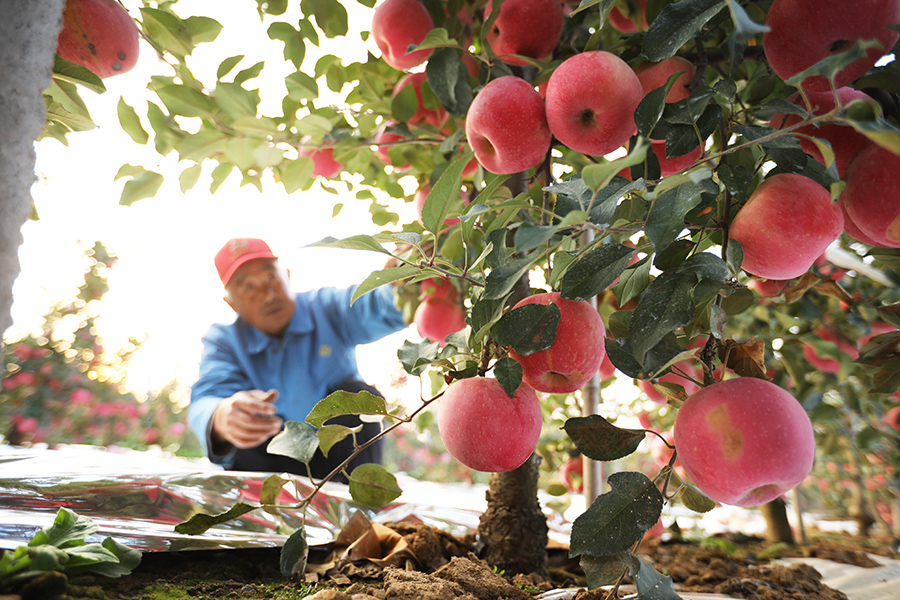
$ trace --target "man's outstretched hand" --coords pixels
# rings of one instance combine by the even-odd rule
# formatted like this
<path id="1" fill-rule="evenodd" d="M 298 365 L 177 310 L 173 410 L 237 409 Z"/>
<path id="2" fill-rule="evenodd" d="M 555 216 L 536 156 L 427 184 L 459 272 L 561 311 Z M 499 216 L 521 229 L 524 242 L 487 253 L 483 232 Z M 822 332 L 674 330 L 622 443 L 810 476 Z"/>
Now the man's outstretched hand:
<path id="1" fill-rule="evenodd" d="M 283 425 L 282 419 L 276 416 L 274 403 L 279 393 L 273 389 L 268 391 L 256 390 L 240 391 L 222 401 L 213 413 L 212 422 L 212 440 L 215 445 L 227 443 L 239 449 L 246 449 L 256 447 L 280 431 Z"/>

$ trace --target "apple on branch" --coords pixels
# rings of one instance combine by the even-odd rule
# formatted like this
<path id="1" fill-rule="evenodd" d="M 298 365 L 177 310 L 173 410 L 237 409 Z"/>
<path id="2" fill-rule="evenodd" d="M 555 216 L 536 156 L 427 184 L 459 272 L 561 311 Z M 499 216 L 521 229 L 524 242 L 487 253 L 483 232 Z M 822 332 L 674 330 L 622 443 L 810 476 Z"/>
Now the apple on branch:
<path id="1" fill-rule="evenodd" d="M 465 319 L 465 312 L 458 302 L 447 297 L 431 296 L 425 298 L 416 309 L 413 320 L 417 331 L 422 338 L 438 342 L 444 347 L 447 336 L 464 328 L 466 324 Z"/>
<path id="2" fill-rule="evenodd" d="M 647 0 L 633 0 L 633 4 L 636 4 L 639 10 L 639 14 L 632 14 L 626 15 L 619 6 L 615 6 L 610 12 L 608 18 L 608 23 L 616 30 L 623 33 L 634 33 L 646 29 L 647 25 L 646 16 L 646 10 Z"/>
<path id="3" fill-rule="evenodd" d="M 900 34 L 888 27 L 900 24 L 900 0 L 856 0 L 852 2 L 823 2 L 819 0 L 774 0 L 768 12 L 766 21 L 769 31 L 764 34 L 763 43 L 766 57 L 773 71 L 785 80 L 805 70 L 829 56 L 844 51 L 850 43 L 860 40 L 877 40 L 881 47 L 868 49 L 865 55 L 837 73 L 834 82 L 836 88 L 844 87 L 868 72 L 883 55 L 890 51 Z M 830 91 L 831 85 L 823 76 L 812 76 L 802 83 L 804 89 L 812 91 Z"/>
<path id="4" fill-rule="evenodd" d="M 448 114 L 444 108 L 438 104 L 436 108 L 427 108 L 424 99 L 422 86 L 427 83 L 427 76 L 425 72 L 408 73 L 398 81 L 393 90 L 392 97 L 396 97 L 402 90 L 408 86 L 412 86 L 414 90 L 417 101 L 417 108 L 416 113 L 406 122 L 411 125 L 414 124 L 424 123 L 437 128 L 441 127 L 447 119 Z"/>
<path id="5" fill-rule="evenodd" d="M 761 379 L 742 377 L 718 382 L 702 389 L 688 398 L 678 410 L 674 425 L 674 440 L 679 459 L 687 475 L 700 491 L 715 501 L 745 507 L 761 505 L 778 497 L 802 482 L 810 472 L 815 458 L 814 432 L 809 418 L 802 406 L 791 394 L 773 383 Z"/>
<path id="6" fill-rule="evenodd" d="M 848 169 L 845 179 L 846 186 L 840 197 L 840 202 L 856 228 L 876 245 L 891 248 L 900 247 L 900 192 L 896 183 L 897 174 L 900 173 L 900 156 L 877 145 L 871 145 L 854 160 Z"/>
<path id="7" fill-rule="evenodd" d="M 514 470 L 523 464 L 534 452 L 541 433 L 542 417 L 540 403 L 535 391 L 523 382 L 511 399 L 496 379 L 479 376 L 455 381 L 449 385 L 440 400 L 437 419 L 440 436 L 449 453 L 460 462 L 473 469 L 485 472 L 504 472 Z"/>
<path id="8" fill-rule="evenodd" d="M 523 356 L 511 350 L 509 356 L 521 364 L 524 372 L 523 380 L 536 390 L 547 393 L 571 393 L 581 388 L 599 369 L 606 354 L 604 345 L 605 327 L 599 313 L 589 302 L 564 299 L 558 292 L 535 294 L 515 304 L 514 309 L 530 304 L 555 304 L 561 312 L 554 341 L 550 348 Z"/>
<path id="9" fill-rule="evenodd" d="M 561 0 L 503 0 L 499 14 L 487 36 L 487 40 L 493 50 L 503 62 L 511 65 L 524 66 L 526 62 L 512 55 L 519 55 L 539 60 L 547 59 L 559 43 L 564 23 L 564 12 Z M 489 0 L 485 8 L 485 19 L 491 12 L 493 3 Z"/>
<path id="10" fill-rule="evenodd" d="M 624 145 L 637 130 L 633 115 L 643 96 L 643 89 L 637 76 L 628 64 L 614 54 L 604 51 L 590 51 L 575 55 L 567 59 L 554 71 L 549 80 L 546 93 L 546 113 L 550 131 L 564 145 L 578 152 L 592 156 L 602 156 Z"/>
<path id="11" fill-rule="evenodd" d="M 101 79 L 130 71 L 138 61 L 140 33 L 134 21 L 124 7 L 114 0 L 67 0 L 63 13 L 63 26 L 57 38 L 57 53 L 64 59 L 78 64 L 92 71 Z"/>
<path id="12" fill-rule="evenodd" d="M 479 164 L 494 174 L 511 174 L 534 167 L 544 160 L 550 148 L 552 137 L 545 114 L 544 101 L 532 85 L 523 79 L 513 76 L 504 76 L 490 82 L 482 88 L 471 104 L 466 117 L 465 127 L 467 139 Z"/>
<path id="13" fill-rule="evenodd" d="M 741 244 L 744 256 L 742 268 L 750 274 L 766 279 L 787 280 L 803 275 L 843 230 L 843 217 L 840 207 L 833 203 L 829 192 L 813 180 L 798 174 L 782 173 L 770 177 L 760 184 L 734 218 L 730 227 L 730 236 Z"/>
<path id="14" fill-rule="evenodd" d="M 408 51 L 409 45 L 419 45 L 425 37 L 434 27 L 433 19 L 423 4 L 417 0 L 383 0 L 374 10 L 371 26 L 371 34 L 386 63 L 397 70 L 407 70 L 419 65 L 426 61 L 432 53 L 431 49 Z"/>
<path id="15" fill-rule="evenodd" d="M 311 158 L 313 163 L 313 175 L 329 179 L 340 173 L 344 165 L 334 159 L 334 154 L 333 143 L 324 143 L 318 146 L 309 145 L 309 140 L 307 135 L 302 141 L 299 152 L 300 156 Z"/>

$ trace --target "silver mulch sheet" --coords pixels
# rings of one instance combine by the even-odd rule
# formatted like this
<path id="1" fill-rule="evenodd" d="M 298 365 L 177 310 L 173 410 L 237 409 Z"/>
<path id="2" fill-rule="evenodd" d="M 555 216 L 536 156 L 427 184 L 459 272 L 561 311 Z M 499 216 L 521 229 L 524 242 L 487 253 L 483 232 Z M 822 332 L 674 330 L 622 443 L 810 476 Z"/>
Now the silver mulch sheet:
<path id="1" fill-rule="evenodd" d="M 484 486 L 423 482 L 397 475 L 404 493 L 395 503 L 376 511 L 351 501 L 346 485 L 327 483 L 305 513 L 283 509 L 275 515 L 258 509 L 197 536 L 177 534 L 173 527 L 197 513 L 220 514 L 239 502 L 258 503 L 262 484 L 269 474 L 222 470 L 206 460 L 183 459 L 157 452 L 115 451 L 86 446 L 70 446 L 57 449 L 23 449 L 0 445 L 0 548 L 12 549 L 28 541 L 37 531 L 50 524 L 61 506 L 93 519 L 99 526 L 96 542 L 110 535 L 122 543 L 142 551 L 161 551 L 272 547 L 280 546 L 304 521 L 310 545 L 330 543 L 356 509 L 362 509 L 373 522 L 417 521 L 458 534 L 474 531 L 485 505 Z M 307 478 L 299 477 L 285 487 L 278 503 L 291 504 L 312 490 Z M 551 519 L 551 538 L 567 543 L 569 524 Z"/>

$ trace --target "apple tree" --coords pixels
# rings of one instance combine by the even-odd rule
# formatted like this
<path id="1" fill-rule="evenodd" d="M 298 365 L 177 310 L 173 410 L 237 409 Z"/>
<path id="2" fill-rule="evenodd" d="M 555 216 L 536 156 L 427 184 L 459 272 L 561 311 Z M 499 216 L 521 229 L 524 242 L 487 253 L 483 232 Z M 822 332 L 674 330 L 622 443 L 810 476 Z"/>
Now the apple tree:
<path id="1" fill-rule="evenodd" d="M 604 376 L 633 379 L 664 398 L 670 413 L 687 414 L 670 447 L 670 461 L 657 473 L 618 473 L 573 526 L 571 554 L 580 556 L 592 587 L 616 581 L 626 570 L 635 577 L 639 594 L 659 594 L 666 581 L 632 553 L 668 501 L 703 511 L 718 501 L 741 504 L 774 501 L 810 471 L 813 433 L 850 444 L 898 435 L 882 421 L 900 381 L 897 249 L 900 245 L 896 175 L 900 163 L 898 69 L 892 61 L 878 62 L 899 39 L 900 0 L 870 0 L 828 6 L 809 0 L 587 0 L 581 4 L 544 0 L 360 0 L 302 0 L 297 11 L 284 0 L 257 0 L 258 15 L 292 67 L 277 114 L 261 114 L 260 87 L 268 63 L 247 64 L 239 48 L 225 48 L 214 80 L 200 80 L 190 69 L 195 44 L 215 44 L 219 26 L 212 16 L 182 14 L 178 2 L 147 3 L 131 11 L 143 35 L 170 70 L 150 81 L 151 100 L 139 107 L 119 102 L 121 126 L 137 143 L 152 143 L 160 154 L 176 153 L 184 168 L 178 180 L 187 191 L 208 171 L 212 192 L 229 176 L 260 189 L 269 174 L 291 194 L 314 185 L 355 195 L 385 232 L 319 244 L 385 253 L 391 265 L 360 283 L 356 296 L 389 284 L 427 339 L 404 344 L 398 355 L 409 374 L 438 373 L 441 384 L 423 406 L 438 402 L 447 447 L 458 459 L 494 473 L 481 529 L 486 560 L 510 571 L 541 569 L 547 530 L 536 501 L 537 460 L 495 451 L 534 440 L 524 406 L 538 393 L 573 395 L 587 406 L 604 357 L 616 368 Z M 563 429 L 588 460 L 610 461 L 633 453 L 649 432 L 617 426 L 611 416 L 588 414 L 568 419 Z M 370 399 L 337 397 L 316 407 L 307 422 L 319 427 L 341 412 L 369 412 L 404 422 Z M 127 165 L 121 171 L 124 204 L 154 196 L 163 176 L 146 167 Z M 348 36 L 371 40 L 364 63 L 321 52 L 312 67 L 304 59 L 326 40 Z M 418 221 L 403 224 L 372 190 L 420 204 Z M 371 470 L 350 478 L 358 493 L 393 489 L 390 474 Z M 763 469 L 755 450 L 771 444 L 784 469 Z M 565 340 L 570 328 L 590 330 L 583 306 L 604 317 L 592 333 Z M 285 547 L 288 566 L 302 564 L 302 532 Z M 348 14 L 372 14 L 369 28 L 351 33 Z M 304 439 L 286 440 L 276 450 L 303 457 Z M 480 409 L 493 436 L 468 425 Z M 591 358 L 587 379 L 573 350 Z M 712 399 L 707 407 L 687 410 L 697 397 Z M 66 64 L 72 80 L 93 78 Z M 326 91 L 343 99 L 327 104 L 317 101 Z M 526 302 L 542 294 L 555 295 L 551 303 Z M 242 505 L 219 519 L 256 508 Z M 478 390 L 461 397 L 462 385 Z"/>

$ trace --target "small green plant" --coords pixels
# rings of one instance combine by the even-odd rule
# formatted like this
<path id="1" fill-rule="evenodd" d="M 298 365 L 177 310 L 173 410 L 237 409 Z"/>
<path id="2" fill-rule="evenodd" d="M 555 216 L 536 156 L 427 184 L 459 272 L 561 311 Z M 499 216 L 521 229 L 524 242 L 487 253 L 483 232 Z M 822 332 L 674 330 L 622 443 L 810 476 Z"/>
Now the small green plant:
<path id="1" fill-rule="evenodd" d="M 98 527 L 91 519 L 66 508 L 60 508 L 53 523 L 39 532 L 25 545 L 0 555 L 0 592 L 11 592 L 26 581 L 48 572 L 59 571 L 70 575 L 92 573 L 114 578 L 129 574 L 141 562 L 141 552 L 123 545 L 108 537 L 101 543 L 87 543 L 84 539 L 96 532 Z"/>

